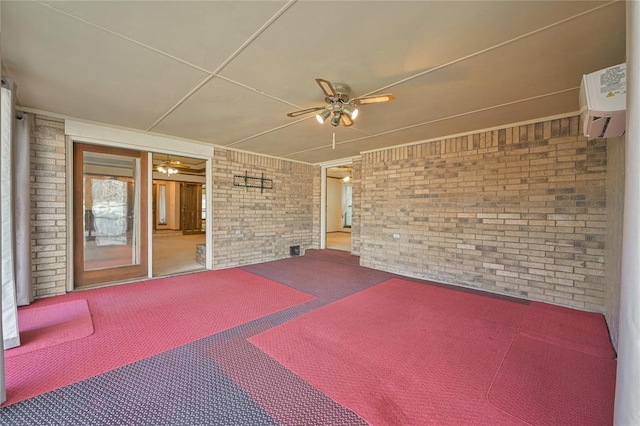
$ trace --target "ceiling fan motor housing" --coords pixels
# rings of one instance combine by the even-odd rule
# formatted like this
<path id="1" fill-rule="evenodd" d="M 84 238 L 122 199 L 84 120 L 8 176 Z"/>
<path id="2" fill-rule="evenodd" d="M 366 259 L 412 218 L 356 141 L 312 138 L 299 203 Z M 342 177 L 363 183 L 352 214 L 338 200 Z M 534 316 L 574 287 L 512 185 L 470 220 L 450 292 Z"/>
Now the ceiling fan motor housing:
<path id="1" fill-rule="evenodd" d="M 341 101 L 345 103 L 349 102 L 349 98 L 351 90 L 347 84 L 341 83 L 334 83 L 333 86 L 336 96 L 334 97 L 328 97 L 325 99 L 328 103 L 332 103 L 337 101 Z"/>
<path id="2" fill-rule="evenodd" d="M 336 96 L 326 97 L 325 101 L 330 104 L 328 108 L 334 113 L 334 119 L 330 121 L 333 126 L 338 126 L 340 123 L 340 117 L 343 113 L 344 106 L 350 104 L 349 99 L 350 94 L 351 90 L 347 84 L 341 83 L 334 83 L 333 86 Z"/>

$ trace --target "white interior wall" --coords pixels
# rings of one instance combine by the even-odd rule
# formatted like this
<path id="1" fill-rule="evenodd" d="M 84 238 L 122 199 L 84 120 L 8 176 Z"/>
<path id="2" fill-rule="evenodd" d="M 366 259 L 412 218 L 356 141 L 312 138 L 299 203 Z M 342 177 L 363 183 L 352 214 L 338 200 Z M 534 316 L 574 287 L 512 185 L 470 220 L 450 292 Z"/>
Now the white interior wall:
<path id="1" fill-rule="evenodd" d="M 625 190 L 622 263 L 620 293 L 620 305 L 618 347 L 618 362 L 614 414 L 614 425 L 640 425 L 640 345 L 640 199 L 638 195 L 640 191 L 640 144 L 640 25 L 640 2 L 629 0 L 626 4 L 627 90 L 627 121 L 625 155 Z"/>
<path id="2" fill-rule="evenodd" d="M 326 213 L 327 211 L 326 220 L 326 232 L 337 232 L 342 230 L 342 181 L 339 179 L 331 178 L 327 178 L 327 196 Z"/>

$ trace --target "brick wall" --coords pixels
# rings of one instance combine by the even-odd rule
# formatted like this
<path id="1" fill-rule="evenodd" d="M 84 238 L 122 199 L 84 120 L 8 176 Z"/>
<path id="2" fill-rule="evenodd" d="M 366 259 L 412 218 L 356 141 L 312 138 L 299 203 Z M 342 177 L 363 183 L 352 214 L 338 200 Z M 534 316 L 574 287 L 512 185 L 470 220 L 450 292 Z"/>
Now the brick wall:
<path id="1" fill-rule="evenodd" d="M 574 117 L 363 154 L 361 162 L 361 265 L 369 267 L 414 276 L 590 310 L 602 311 L 604 304 L 604 259 L 606 159 L 606 140 L 587 141 L 578 131 L 578 117 Z"/>
<path id="2" fill-rule="evenodd" d="M 64 121 L 42 116 L 36 116 L 31 125 L 31 178 L 30 182 L 31 200 L 32 259 L 33 289 L 35 298 L 64 293 L 66 288 L 67 261 L 66 197 L 66 157 Z"/>
<path id="3" fill-rule="evenodd" d="M 289 247 L 295 245 L 301 245 L 301 254 L 314 244 L 315 223 L 313 207 L 314 199 L 314 181 L 320 172 L 318 167 L 277 159 L 222 149 L 215 149 L 213 161 L 213 237 L 214 269 L 257 263 L 289 257 Z M 267 189 L 262 193 L 257 188 L 244 188 L 233 186 L 233 175 L 242 175 L 246 170 L 249 176 L 259 176 L 264 172 L 265 178 L 273 179 L 273 189 Z"/>
<path id="4" fill-rule="evenodd" d="M 352 162 L 353 171 L 352 172 L 352 218 L 351 241 L 351 254 L 359 256 L 360 254 L 361 216 L 360 208 L 361 206 L 361 171 L 362 164 L 360 158 L 354 158 Z"/>
<path id="5" fill-rule="evenodd" d="M 321 244 L 321 174 L 320 169 L 317 169 L 313 177 L 312 209 L 313 213 L 312 234 L 312 243 L 310 248 L 314 248 L 319 249 Z"/>
<path id="6" fill-rule="evenodd" d="M 604 262 L 606 159 L 606 146 L 603 140 L 588 141 L 578 134 L 578 117 L 363 154 L 354 160 L 352 252 L 361 255 L 361 264 L 368 267 L 586 309 L 603 311 L 605 303 Z M 319 247 L 320 223 L 320 172 L 319 167 L 216 148 L 213 164 L 214 269 L 288 258 L 290 245 L 300 245 L 302 250 Z M 66 178 L 64 122 L 38 115 L 32 125 L 32 164 L 31 168 L 33 280 L 36 298 L 66 292 Z M 274 181 L 274 190 L 246 189 L 233 186 L 233 175 L 243 173 L 259 176 L 261 172 Z"/>
<path id="7" fill-rule="evenodd" d="M 320 184 L 320 169 L 313 166 L 217 148 L 213 163 L 213 176 L 214 230 L 213 235 L 214 269 L 261 262 L 288 257 L 290 245 L 300 245 L 303 254 L 306 248 L 319 247 L 320 221 L 319 216 Z M 66 147 L 63 121 L 38 115 L 32 123 L 31 144 L 31 193 L 33 286 L 35 298 L 65 293 L 67 276 L 66 213 Z M 250 175 L 260 176 L 263 171 L 267 178 L 273 179 L 274 190 L 265 190 L 262 195 L 259 189 L 248 188 L 246 192 L 241 188 L 233 186 L 232 174 L 243 174 L 246 169 Z"/>

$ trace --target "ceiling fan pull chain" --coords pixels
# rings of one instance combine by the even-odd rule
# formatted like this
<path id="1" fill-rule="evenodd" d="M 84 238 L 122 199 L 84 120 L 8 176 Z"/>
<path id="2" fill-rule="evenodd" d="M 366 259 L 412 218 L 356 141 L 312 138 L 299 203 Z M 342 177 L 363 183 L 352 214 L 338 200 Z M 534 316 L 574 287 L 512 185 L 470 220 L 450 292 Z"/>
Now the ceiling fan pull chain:
<path id="1" fill-rule="evenodd" d="M 335 150 L 335 131 L 333 134 L 332 149 Z"/>

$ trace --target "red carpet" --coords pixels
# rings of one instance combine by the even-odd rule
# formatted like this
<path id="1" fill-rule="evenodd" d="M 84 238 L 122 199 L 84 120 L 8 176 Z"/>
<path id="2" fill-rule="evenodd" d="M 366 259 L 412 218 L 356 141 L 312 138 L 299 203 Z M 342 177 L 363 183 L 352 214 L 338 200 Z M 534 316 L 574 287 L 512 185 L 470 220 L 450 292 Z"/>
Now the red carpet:
<path id="1" fill-rule="evenodd" d="M 521 424 L 518 420 L 493 407 L 485 397 L 527 306 L 519 304 L 396 279 L 393 279 L 321 308 L 249 339 L 255 345 L 339 403 L 349 408 L 374 425 L 401 424 L 471 424 L 478 425 Z"/>
<path id="2" fill-rule="evenodd" d="M 90 311 L 86 299 L 80 299 L 41 307 L 29 308 L 21 308 L 18 312 L 18 318 L 21 346 L 5 351 L 5 359 L 29 352 L 53 346 L 85 337 L 93 334 L 94 330 Z"/>
<path id="3" fill-rule="evenodd" d="M 616 364 L 613 360 L 587 354 L 556 345 L 520 336 L 516 336 L 494 382 L 489 394 L 490 401 L 497 407 L 531 424 L 552 425 L 612 425 L 615 384 Z"/>
<path id="4" fill-rule="evenodd" d="M 521 413 L 544 411 L 544 402 L 534 398 L 546 389 L 533 384 L 535 391 L 517 385 L 533 371 L 523 366 L 524 372 L 510 366 L 524 361 L 507 353 L 530 306 L 509 301 L 395 279 L 388 281 L 318 309 L 249 339 L 255 345 L 292 371 L 339 403 L 349 408 L 374 425 L 401 424 L 427 425 L 432 424 L 512 425 L 523 424 L 559 424 L 545 416 L 531 418 Z M 574 406 L 562 412 L 564 406 L 583 396 L 592 404 L 591 411 L 600 414 L 581 424 L 599 424 L 595 420 L 607 419 L 611 422 L 613 388 L 609 385 L 615 378 L 615 362 L 563 347 L 550 351 L 547 343 L 534 341 L 527 349 L 534 359 L 555 354 L 555 362 L 561 362 L 562 376 L 551 370 L 544 374 L 547 380 L 563 382 L 546 388 L 556 401 L 552 415 L 559 419 L 570 418 L 581 406 Z M 570 402 L 562 398 L 568 387 L 572 393 Z M 597 380 L 580 378 L 587 374 L 593 375 Z M 568 320 L 578 322 L 583 318 L 579 315 Z M 512 348 L 519 349 L 521 336 Z M 493 404 L 487 399 L 491 388 Z"/>
<path id="5" fill-rule="evenodd" d="M 314 298 L 309 295 L 239 269 L 227 269 L 72 293 L 52 298 L 37 300 L 28 310 L 86 298 L 92 314 L 95 332 L 90 336 L 8 358 L 6 364 L 7 405 L 102 373 L 228 329 Z"/>
<path id="6" fill-rule="evenodd" d="M 585 312 L 538 302 L 532 302 L 524 317 L 520 329 L 520 334 L 525 336 L 596 356 L 611 358 L 615 356 L 610 342 L 607 326 L 600 314 Z"/>

